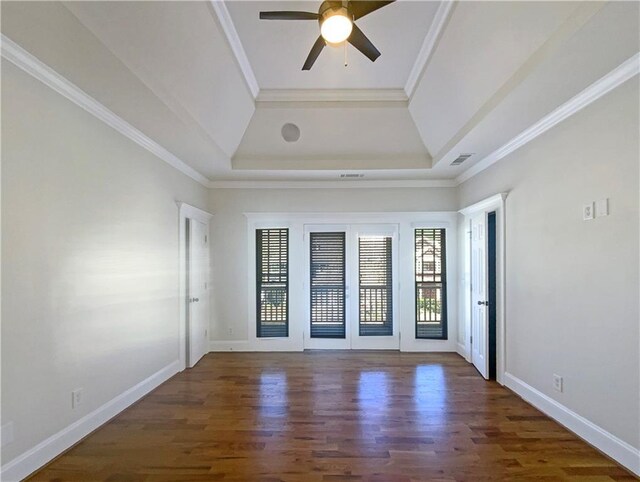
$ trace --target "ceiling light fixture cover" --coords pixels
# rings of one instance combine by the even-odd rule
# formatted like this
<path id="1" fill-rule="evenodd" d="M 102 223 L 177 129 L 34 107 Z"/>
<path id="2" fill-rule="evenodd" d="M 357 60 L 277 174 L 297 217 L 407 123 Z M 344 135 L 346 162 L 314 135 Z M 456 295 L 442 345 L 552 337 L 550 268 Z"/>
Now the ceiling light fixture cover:
<path id="1" fill-rule="evenodd" d="M 341 7 L 339 8 L 329 8 L 322 12 L 322 17 L 320 21 L 321 27 L 321 34 L 325 41 L 331 44 L 339 44 L 345 41 L 351 34 L 353 27 L 353 23 L 346 8 Z"/>

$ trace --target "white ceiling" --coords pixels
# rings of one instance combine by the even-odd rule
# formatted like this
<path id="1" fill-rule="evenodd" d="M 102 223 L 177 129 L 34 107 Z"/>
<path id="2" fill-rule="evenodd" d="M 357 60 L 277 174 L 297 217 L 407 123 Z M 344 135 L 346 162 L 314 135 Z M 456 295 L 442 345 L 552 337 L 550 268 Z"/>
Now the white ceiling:
<path id="1" fill-rule="evenodd" d="M 151 1 L 2 2 L 2 33 L 210 180 L 335 180 L 342 172 L 364 172 L 366 180 L 454 179 L 639 51 L 639 3 L 635 2 L 435 2 L 401 0 L 361 19 L 358 23 L 383 54 L 374 64 L 350 47 L 348 68 L 342 65 L 344 52 L 326 48 L 310 73 L 299 70 L 318 32 L 317 22 L 259 21 L 259 10 L 296 9 L 314 11 L 318 2 L 225 1 L 182 2 Z M 286 121 L 298 124 L 302 133 L 298 143 L 284 143 L 279 130 Z M 475 154 L 461 166 L 453 167 L 449 163 L 463 151 Z"/>
<path id="2" fill-rule="evenodd" d="M 260 89 L 403 89 L 438 7 L 438 2 L 399 1 L 384 7 L 358 20 L 357 25 L 383 54 L 373 63 L 350 45 L 347 50 L 348 67 L 344 67 L 344 49 L 328 47 L 324 49 L 311 70 L 302 72 L 301 68 L 319 34 L 319 24 L 316 20 L 296 21 L 268 21 L 259 19 L 259 11 L 289 10 L 317 12 L 321 1 L 227 1 L 226 5 L 259 85 Z"/>

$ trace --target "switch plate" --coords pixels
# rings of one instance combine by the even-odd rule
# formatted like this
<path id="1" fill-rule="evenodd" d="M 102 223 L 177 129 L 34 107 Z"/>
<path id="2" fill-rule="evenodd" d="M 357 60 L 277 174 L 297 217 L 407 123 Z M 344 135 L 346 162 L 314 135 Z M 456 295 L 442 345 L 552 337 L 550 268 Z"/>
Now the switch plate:
<path id="1" fill-rule="evenodd" d="M 72 409 L 75 409 L 82 404 L 83 398 L 83 393 L 82 389 L 77 389 L 72 391 Z"/>
<path id="2" fill-rule="evenodd" d="M 598 217 L 608 216 L 609 214 L 609 207 L 608 198 L 604 198 L 606 199 L 601 199 L 595 202 L 595 216 Z"/>
<path id="3" fill-rule="evenodd" d="M 553 376 L 553 386 L 556 391 L 563 392 L 563 377 L 559 375 L 555 374 Z"/>
<path id="4" fill-rule="evenodd" d="M 594 219 L 594 203 L 588 203 L 583 206 L 583 220 L 590 220 Z"/>

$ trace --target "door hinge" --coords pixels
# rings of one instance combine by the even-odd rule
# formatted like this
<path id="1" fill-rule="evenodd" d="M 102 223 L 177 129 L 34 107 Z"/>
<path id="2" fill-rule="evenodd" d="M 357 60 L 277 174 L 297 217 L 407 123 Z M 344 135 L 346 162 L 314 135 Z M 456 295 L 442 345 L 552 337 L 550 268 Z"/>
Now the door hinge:
<path id="1" fill-rule="evenodd" d="M 207 235 L 205 235 L 204 238 L 204 242 L 207 243 Z"/>
<path id="2" fill-rule="evenodd" d="M 470 344 L 473 344 L 473 338 L 474 337 L 470 336 Z"/>

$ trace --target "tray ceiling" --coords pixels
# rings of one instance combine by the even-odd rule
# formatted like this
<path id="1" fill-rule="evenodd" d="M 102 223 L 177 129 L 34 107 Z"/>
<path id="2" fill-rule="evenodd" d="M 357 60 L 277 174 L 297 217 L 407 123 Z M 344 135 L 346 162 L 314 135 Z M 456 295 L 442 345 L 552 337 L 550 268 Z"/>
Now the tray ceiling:
<path id="1" fill-rule="evenodd" d="M 572 99 L 593 86 L 596 97 L 607 91 L 597 88 L 599 80 L 633 57 L 637 64 L 640 6 L 637 2 L 437 2 L 400 0 L 357 22 L 383 54 L 374 64 L 351 47 L 348 51 L 349 66 L 343 67 L 343 50 L 326 48 L 310 73 L 299 70 L 319 30 L 316 21 L 259 21 L 259 10 L 296 9 L 314 11 L 318 2 L 214 1 L 145 1 L 2 2 L 2 34 L 168 152 L 210 180 L 336 180 L 345 171 L 364 173 L 367 180 L 461 179 L 479 165 L 538 133 L 546 118 L 561 119 L 565 103 L 582 108 Z M 279 132 L 286 122 L 300 127 L 300 141 L 287 143 Z M 462 166 L 450 165 L 461 153 L 474 153 Z"/>

